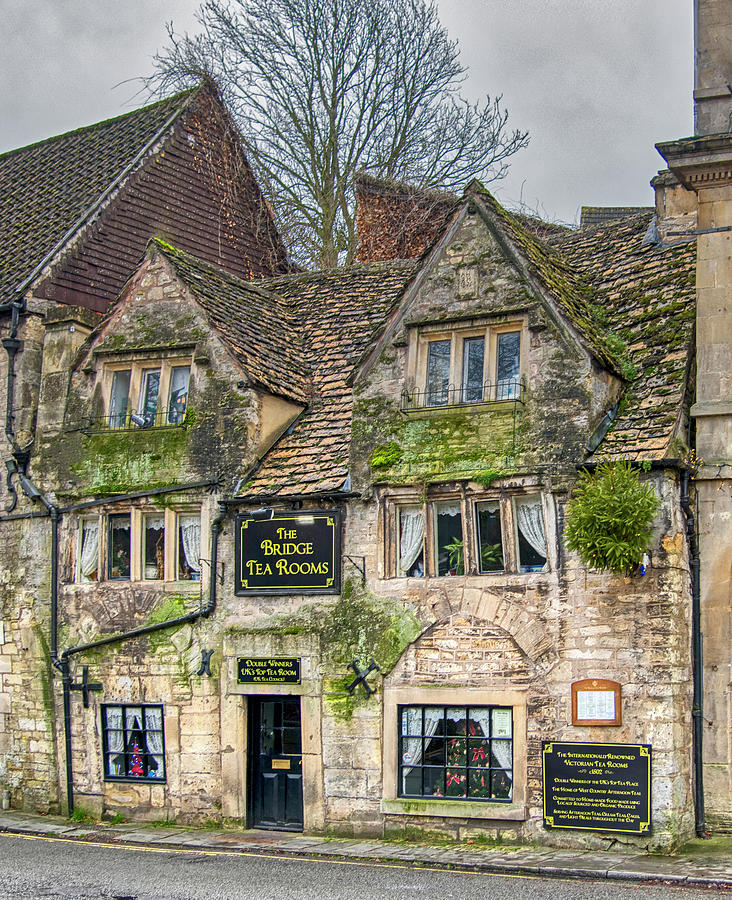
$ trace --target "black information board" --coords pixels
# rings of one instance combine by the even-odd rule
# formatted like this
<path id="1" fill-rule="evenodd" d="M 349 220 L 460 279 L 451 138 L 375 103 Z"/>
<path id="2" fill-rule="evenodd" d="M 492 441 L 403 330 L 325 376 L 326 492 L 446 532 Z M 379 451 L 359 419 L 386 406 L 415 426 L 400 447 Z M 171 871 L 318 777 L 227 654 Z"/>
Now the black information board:
<path id="1" fill-rule="evenodd" d="M 544 827 L 647 834 L 651 828 L 651 745 L 638 744 L 560 742 L 542 742 Z"/>
<path id="2" fill-rule="evenodd" d="M 300 512 L 274 512 L 271 518 L 261 519 L 248 514 L 237 517 L 235 548 L 236 559 L 235 592 L 239 596 L 253 593 L 288 594 L 340 593 L 340 510 L 310 510 Z"/>
<path id="3" fill-rule="evenodd" d="M 241 684 L 300 684 L 300 658 L 265 658 L 243 657 L 237 659 L 237 682 Z"/>

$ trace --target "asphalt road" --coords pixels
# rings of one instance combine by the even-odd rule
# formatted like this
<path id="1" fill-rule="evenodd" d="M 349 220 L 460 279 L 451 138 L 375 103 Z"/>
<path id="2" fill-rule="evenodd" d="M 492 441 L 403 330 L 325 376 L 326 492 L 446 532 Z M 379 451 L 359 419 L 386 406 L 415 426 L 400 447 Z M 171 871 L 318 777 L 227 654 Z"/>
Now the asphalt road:
<path id="1" fill-rule="evenodd" d="M 45 838 L 20 837 L 0 834 L 0 900 L 49 900 L 225 900 L 367 900 L 390 898 L 402 900 L 583 900 L 590 897 L 599 900 L 663 900 L 670 897 L 689 900 L 722 896 L 720 892 L 671 886 L 512 877 L 410 868 L 393 865 L 367 865 L 351 862 L 277 858 L 270 855 L 129 848 Z"/>

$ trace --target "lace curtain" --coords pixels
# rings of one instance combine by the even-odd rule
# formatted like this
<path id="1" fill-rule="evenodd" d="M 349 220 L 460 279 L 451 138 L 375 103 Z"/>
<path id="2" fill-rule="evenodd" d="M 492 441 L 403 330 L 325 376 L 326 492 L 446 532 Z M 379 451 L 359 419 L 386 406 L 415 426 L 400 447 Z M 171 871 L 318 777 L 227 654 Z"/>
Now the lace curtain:
<path id="1" fill-rule="evenodd" d="M 124 739 L 122 709 L 118 707 L 106 707 L 107 746 L 107 765 L 108 775 L 115 776 L 121 776 L 125 775 Z"/>
<path id="2" fill-rule="evenodd" d="M 145 724 L 147 747 L 150 755 L 149 764 L 149 774 L 157 778 L 163 777 L 164 773 L 163 740 L 163 733 L 162 710 L 153 708 L 145 710 Z"/>
<path id="3" fill-rule="evenodd" d="M 201 569 L 199 557 L 200 553 L 200 538 L 201 534 L 200 519 L 198 516 L 181 516 L 179 522 L 181 537 L 186 563 L 194 573 L 200 573 Z"/>
<path id="4" fill-rule="evenodd" d="M 421 737 L 403 737 L 402 742 L 402 761 L 405 765 L 403 771 L 403 792 L 407 792 L 406 780 L 413 768 L 421 764 L 423 756 L 423 747 L 426 747 L 430 739 L 435 733 L 439 724 L 443 721 L 444 711 L 443 707 L 426 707 L 424 711 L 424 743 Z M 421 730 L 421 708 L 411 708 L 404 711 L 406 717 L 406 729 L 403 724 L 402 730 L 413 733 Z"/>
<path id="5" fill-rule="evenodd" d="M 400 539 L 399 568 L 400 574 L 405 575 L 410 571 L 422 550 L 423 546 L 424 524 L 420 508 L 402 508 L 400 512 Z"/>
<path id="6" fill-rule="evenodd" d="M 515 505 L 519 530 L 531 547 L 539 554 L 546 559 L 546 542 L 542 509 L 541 498 L 536 496 L 516 500 Z"/>
<path id="7" fill-rule="evenodd" d="M 82 541 L 80 563 L 81 580 L 86 582 L 94 580 L 91 575 L 96 575 L 98 566 L 98 544 L 99 532 L 97 519 L 88 519 L 82 521 Z"/>

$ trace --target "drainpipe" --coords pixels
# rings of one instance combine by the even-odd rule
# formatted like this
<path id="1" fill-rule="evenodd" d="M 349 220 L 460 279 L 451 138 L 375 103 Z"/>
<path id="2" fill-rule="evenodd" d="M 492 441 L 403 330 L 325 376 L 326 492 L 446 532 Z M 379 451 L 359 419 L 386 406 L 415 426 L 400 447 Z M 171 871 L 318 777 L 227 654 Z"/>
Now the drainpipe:
<path id="1" fill-rule="evenodd" d="M 70 694 L 72 687 L 72 680 L 70 670 L 70 657 L 76 654 L 141 636 L 165 629 L 195 622 L 199 619 L 208 617 L 215 611 L 217 599 L 216 575 L 218 551 L 218 540 L 226 511 L 225 503 L 219 502 L 219 515 L 211 522 L 211 558 L 208 602 L 200 609 L 177 618 L 135 629 L 92 642 L 66 649 L 54 663 L 62 672 L 66 766 L 66 779 L 68 814 L 72 815 L 74 807 L 72 750 L 71 735 L 71 709 Z M 52 647 L 56 647 L 56 636 L 52 635 Z"/>
<path id="2" fill-rule="evenodd" d="M 695 825 L 697 837 L 709 838 L 705 817 L 703 773 L 703 648 L 701 624 L 700 581 L 700 561 L 695 519 L 689 495 L 689 472 L 686 468 L 682 473 L 682 481 L 680 502 L 686 518 L 686 533 L 689 550 L 691 570 L 692 604 L 692 657 L 693 691 L 692 711 L 693 733 L 694 789 Z"/>
<path id="3" fill-rule="evenodd" d="M 1 341 L 8 357 L 5 432 L 6 436 L 14 451 L 18 449 L 15 439 L 14 428 L 14 417 L 13 410 L 14 404 L 15 358 L 21 344 L 17 337 L 20 314 L 25 310 L 25 302 L 21 299 L 0 306 L 0 312 L 11 311 L 11 321 L 9 335 Z"/>

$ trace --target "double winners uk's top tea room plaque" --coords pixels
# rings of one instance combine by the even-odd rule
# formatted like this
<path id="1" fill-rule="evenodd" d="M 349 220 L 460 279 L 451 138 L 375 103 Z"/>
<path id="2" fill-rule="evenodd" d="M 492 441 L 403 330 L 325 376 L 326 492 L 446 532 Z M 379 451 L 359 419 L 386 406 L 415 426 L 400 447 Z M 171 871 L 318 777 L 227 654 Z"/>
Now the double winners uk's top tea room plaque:
<path id="1" fill-rule="evenodd" d="M 542 742 L 544 825 L 550 828 L 558 828 L 648 834 L 651 827 L 651 746 L 642 744 L 560 742 Z"/>

